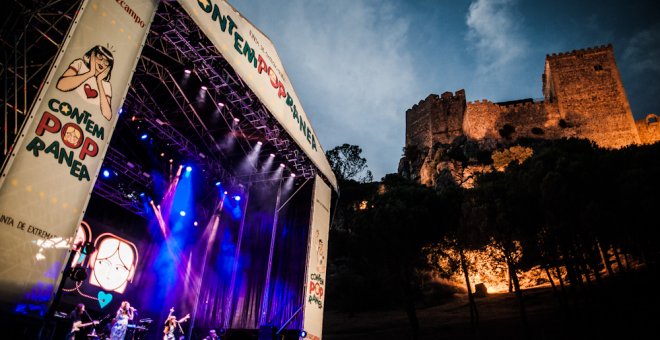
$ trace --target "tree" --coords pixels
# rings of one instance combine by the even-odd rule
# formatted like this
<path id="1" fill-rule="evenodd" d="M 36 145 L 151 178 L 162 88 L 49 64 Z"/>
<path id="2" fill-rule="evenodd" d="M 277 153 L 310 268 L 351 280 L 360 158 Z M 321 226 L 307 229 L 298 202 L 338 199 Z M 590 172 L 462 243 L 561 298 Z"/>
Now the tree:
<path id="1" fill-rule="evenodd" d="M 340 146 L 337 146 L 325 153 L 332 169 L 339 179 L 343 181 L 350 180 L 355 180 L 361 182 L 370 182 L 374 179 L 370 170 L 367 170 L 367 159 L 361 156 L 362 150 L 359 146 L 345 143 Z M 364 177 L 356 177 L 366 170 Z"/>

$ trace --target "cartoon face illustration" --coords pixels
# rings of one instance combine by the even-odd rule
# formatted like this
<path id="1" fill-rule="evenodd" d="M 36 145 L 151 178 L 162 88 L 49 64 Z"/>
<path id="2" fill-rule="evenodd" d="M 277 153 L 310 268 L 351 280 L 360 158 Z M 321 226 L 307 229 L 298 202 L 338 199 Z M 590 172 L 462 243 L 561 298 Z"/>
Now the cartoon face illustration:
<path id="1" fill-rule="evenodd" d="M 61 91 L 66 92 L 75 91 L 84 101 L 98 106 L 102 115 L 108 120 L 112 119 L 111 106 L 112 89 L 110 81 L 111 74 L 114 64 L 114 58 L 111 51 L 107 48 L 100 45 L 96 45 L 84 54 L 81 58 L 73 60 L 69 66 L 57 81 L 56 88 Z"/>
<path id="2" fill-rule="evenodd" d="M 67 146 L 76 149 L 83 143 L 81 138 L 82 134 L 80 127 L 72 123 L 68 123 L 64 125 L 61 131 L 62 139 Z"/>
<path id="3" fill-rule="evenodd" d="M 92 255 L 90 259 L 90 266 L 93 270 L 88 283 L 102 288 L 107 291 L 114 291 L 123 294 L 128 282 L 132 281 L 138 261 L 138 254 L 137 249 L 134 244 L 113 234 L 106 233 L 99 236 L 96 241 L 96 250 Z"/>

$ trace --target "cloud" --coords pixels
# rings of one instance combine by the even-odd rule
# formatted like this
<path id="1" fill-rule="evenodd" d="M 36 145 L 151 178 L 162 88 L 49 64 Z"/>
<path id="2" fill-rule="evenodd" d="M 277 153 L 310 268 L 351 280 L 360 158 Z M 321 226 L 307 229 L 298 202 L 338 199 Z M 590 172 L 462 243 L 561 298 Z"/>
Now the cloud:
<path id="1" fill-rule="evenodd" d="M 657 24 L 647 29 L 640 31 L 634 35 L 633 35 L 623 53 L 623 60 L 624 64 L 628 65 L 629 69 L 636 73 L 653 72 L 660 72 L 660 25 Z"/>
<path id="2" fill-rule="evenodd" d="M 515 62 L 521 59 L 527 54 L 528 44 L 518 29 L 517 21 L 519 16 L 514 16 L 513 7 L 516 0 L 476 0 L 471 3 L 466 18 L 466 23 L 468 27 L 467 40 L 477 52 L 478 72 L 483 73 L 496 72 L 500 74 L 504 74 L 502 67 L 514 66 Z"/>
<path id="3" fill-rule="evenodd" d="M 420 99 L 413 95 L 416 87 L 413 52 L 407 46 L 410 25 L 409 20 L 401 16 L 394 5 L 387 1 L 363 1 L 341 0 L 329 2 L 296 0 L 288 3 L 286 10 L 275 9 L 261 15 L 255 23 L 267 33 L 275 43 L 287 72 L 325 150 L 344 143 L 360 145 L 376 180 L 387 173 L 396 172 L 405 138 L 405 109 Z"/>

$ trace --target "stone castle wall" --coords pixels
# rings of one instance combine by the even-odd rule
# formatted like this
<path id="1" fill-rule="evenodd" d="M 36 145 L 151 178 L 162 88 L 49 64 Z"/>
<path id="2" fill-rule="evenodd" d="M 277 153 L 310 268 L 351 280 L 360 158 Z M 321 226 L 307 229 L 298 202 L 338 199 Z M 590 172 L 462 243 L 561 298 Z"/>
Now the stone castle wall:
<path id="1" fill-rule="evenodd" d="M 579 137 L 590 139 L 603 147 L 618 148 L 628 145 L 641 143 L 614 57 L 612 45 L 598 47 L 564 53 L 550 55 L 546 57 L 545 87 L 544 94 L 552 93 L 552 97 L 546 97 L 546 101 L 556 102 L 559 109 L 559 113 L 562 118 L 576 128 L 576 132 Z"/>
<path id="2" fill-rule="evenodd" d="M 634 121 L 615 61 L 612 46 L 608 45 L 564 53 L 548 55 L 543 76 L 543 101 L 528 99 L 502 103 L 496 103 L 486 100 L 465 103 L 465 90 L 460 90 L 455 93 L 445 92 L 441 96 L 431 95 L 406 112 L 406 146 L 415 145 L 430 150 L 436 143 L 449 144 L 455 137 L 463 135 L 473 140 L 491 139 L 512 141 L 521 138 L 555 139 L 565 137 L 588 138 L 603 147 L 616 148 L 657 139 L 660 128 L 647 124 L 646 120 Z"/>
<path id="3" fill-rule="evenodd" d="M 636 125 L 639 132 L 639 136 L 642 144 L 652 144 L 660 141 L 660 117 L 654 114 L 648 114 L 645 119 L 641 119 L 636 121 Z"/>
<path id="4" fill-rule="evenodd" d="M 428 185 L 434 185 L 436 176 L 450 174 L 457 184 L 468 186 L 475 173 L 486 171 L 480 168 L 484 163 L 479 160 L 479 151 L 475 154 L 473 149 L 494 151 L 520 138 L 553 139 L 577 137 L 589 139 L 602 147 L 619 148 L 633 144 L 660 142 L 660 118 L 653 113 L 638 121 L 634 121 L 615 60 L 612 46 L 608 45 L 546 56 L 544 73 L 542 77 L 543 100 L 523 99 L 509 102 L 495 103 L 488 100 L 466 102 L 464 90 L 444 93 L 440 96 L 433 94 L 406 111 L 406 146 L 416 146 L 424 152 L 418 160 L 402 159 L 399 169 Z M 466 158 L 460 162 L 447 158 L 447 154 L 456 154 L 456 148 L 460 148 Z"/>

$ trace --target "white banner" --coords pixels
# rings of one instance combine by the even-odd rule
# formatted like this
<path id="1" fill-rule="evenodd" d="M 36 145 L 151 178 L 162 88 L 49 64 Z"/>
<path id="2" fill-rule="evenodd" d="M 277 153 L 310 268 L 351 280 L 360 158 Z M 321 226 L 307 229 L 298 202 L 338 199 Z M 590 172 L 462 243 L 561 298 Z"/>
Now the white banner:
<path id="1" fill-rule="evenodd" d="M 18 140 L 12 151 L 8 165 L 0 179 L 0 305 L 11 312 L 39 317 L 44 315 L 52 298 L 72 239 L 81 220 L 96 180 L 131 79 L 158 4 L 158 0 L 85 0 L 78 12 Z"/>
<path id="2" fill-rule="evenodd" d="M 327 249 L 328 241 L 330 217 L 331 195 L 330 187 L 318 176 L 316 176 L 313 197 L 313 207 L 308 250 L 306 276 L 303 328 L 307 333 L 307 339 L 318 340 L 322 339 L 322 334 L 324 303 L 326 284 Z"/>
<path id="3" fill-rule="evenodd" d="M 333 187 L 337 189 L 337 182 L 307 115 L 304 111 L 278 55 L 274 46 L 268 37 L 260 31 L 224 0 L 177 0 L 193 19 L 232 67 L 257 96 L 316 166 L 328 179 Z"/>

